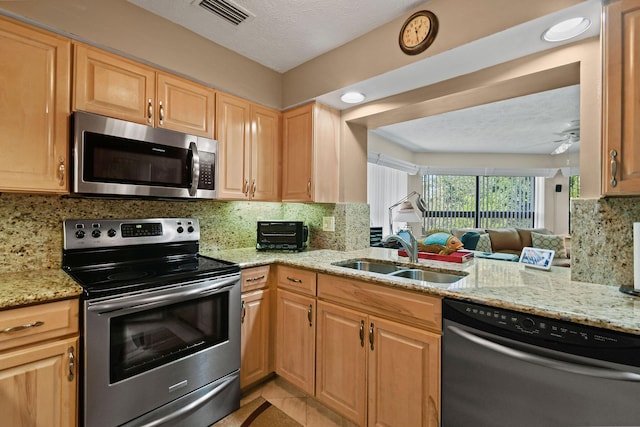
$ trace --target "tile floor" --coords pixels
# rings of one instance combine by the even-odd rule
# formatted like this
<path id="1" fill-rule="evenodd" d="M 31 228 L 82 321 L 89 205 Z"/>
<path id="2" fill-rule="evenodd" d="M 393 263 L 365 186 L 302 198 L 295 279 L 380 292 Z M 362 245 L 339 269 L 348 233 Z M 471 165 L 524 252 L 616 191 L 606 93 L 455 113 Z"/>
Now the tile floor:
<path id="1" fill-rule="evenodd" d="M 343 418 L 339 415 L 320 404 L 314 399 L 308 397 L 302 392 L 279 377 L 274 378 L 244 393 L 241 400 L 241 406 L 250 402 L 260 396 L 301 424 L 306 427 L 357 427 L 355 424 Z"/>

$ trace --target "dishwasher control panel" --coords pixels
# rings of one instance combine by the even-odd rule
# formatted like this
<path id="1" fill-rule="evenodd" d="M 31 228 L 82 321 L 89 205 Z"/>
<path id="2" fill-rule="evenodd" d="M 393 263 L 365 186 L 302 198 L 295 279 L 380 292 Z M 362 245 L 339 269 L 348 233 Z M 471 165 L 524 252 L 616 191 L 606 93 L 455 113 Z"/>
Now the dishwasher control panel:
<path id="1" fill-rule="evenodd" d="M 485 326 L 491 326 L 523 336 L 530 336 L 537 339 L 597 347 L 616 348 L 640 347 L 640 337 L 599 328 L 546 317 L 473 303 L 463 301 L 445 300 L 443 307 L 443 317 L 448 318 L 455 316 L 454 320 L 464 323 L 464 320 L 476 322 Z"/>

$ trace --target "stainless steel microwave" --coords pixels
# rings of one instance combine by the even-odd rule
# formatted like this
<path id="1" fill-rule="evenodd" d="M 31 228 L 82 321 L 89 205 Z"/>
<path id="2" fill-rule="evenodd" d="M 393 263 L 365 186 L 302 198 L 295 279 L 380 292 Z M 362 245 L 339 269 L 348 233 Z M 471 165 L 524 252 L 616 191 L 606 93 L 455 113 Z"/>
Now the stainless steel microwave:
<path id="1" fill-rule="evenodd" d="M 73 138 L 71 155 L 73 160 L 72 177 L 72 193 L 79 195 L 118 196 L 161 198 L 213 199 L 217 198 L 217 141 L 210 139 L 83 112 L 74 112 L 72 119 Z"/>

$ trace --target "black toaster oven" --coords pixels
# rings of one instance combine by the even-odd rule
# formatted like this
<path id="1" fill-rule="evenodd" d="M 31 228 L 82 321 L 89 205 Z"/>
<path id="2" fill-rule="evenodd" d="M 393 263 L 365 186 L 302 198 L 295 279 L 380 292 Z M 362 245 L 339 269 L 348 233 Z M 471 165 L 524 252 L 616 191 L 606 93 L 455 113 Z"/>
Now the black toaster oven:
<path id="1" fill-rule="evenodd" d="M 307 245 L 308 233 L 308 227 L 301 221 L 257 221 L 257 242 L 256 246 L 257 250 L 294 250 L 301 251 L 305 249 Z"/>

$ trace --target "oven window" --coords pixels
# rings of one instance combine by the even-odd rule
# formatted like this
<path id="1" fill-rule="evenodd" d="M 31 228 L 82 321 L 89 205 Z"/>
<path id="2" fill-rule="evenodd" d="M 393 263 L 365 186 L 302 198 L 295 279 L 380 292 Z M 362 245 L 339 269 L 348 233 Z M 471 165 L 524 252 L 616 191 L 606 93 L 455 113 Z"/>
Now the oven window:
<path id="1" fill-rule="evenodd" d="M 210 347 L 228 340 L 229 328 L 229 292 L 225 292 L 212 296 L 143 311 L 110 319 L 110 381 L 114 383 Z"/>

